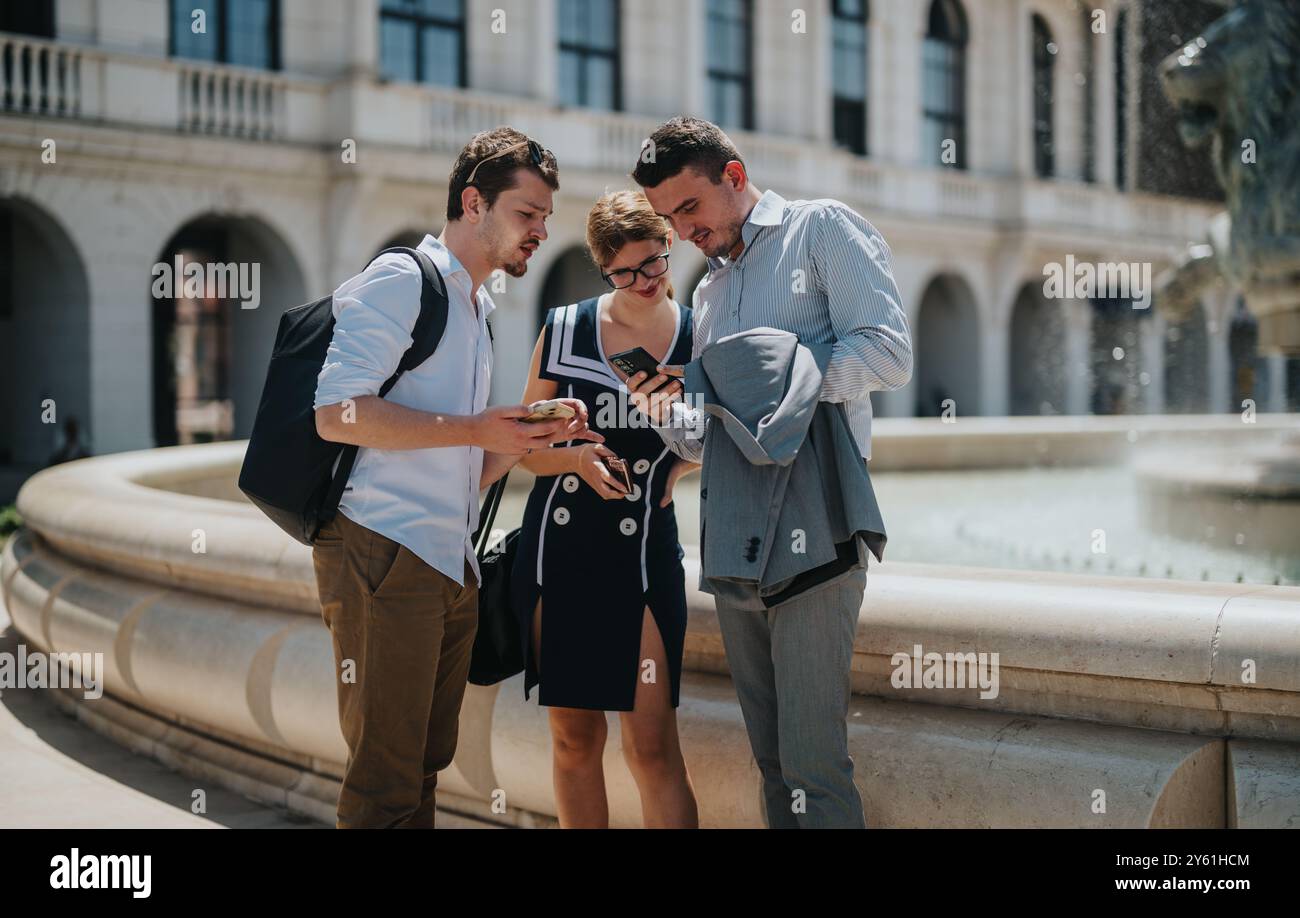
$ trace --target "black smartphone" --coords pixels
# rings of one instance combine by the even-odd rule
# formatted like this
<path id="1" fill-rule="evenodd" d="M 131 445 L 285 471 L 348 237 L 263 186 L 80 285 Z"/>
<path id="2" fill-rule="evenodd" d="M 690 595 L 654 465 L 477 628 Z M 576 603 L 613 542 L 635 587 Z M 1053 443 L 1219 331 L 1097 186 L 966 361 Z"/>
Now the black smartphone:
<path id="1" fill-rule="evenodd" d="M 632 349 L 612 355 L 609 361 L 629 378 L 639 372 L 647 372 L 647 380 L 659 374 L 658 368 L 659 362 L 647 351 L 640 346 Z M 651 391 L 656 392 L 663 389 L 672 383 L 674 377 L 669 377 L 664 384 Z"/>

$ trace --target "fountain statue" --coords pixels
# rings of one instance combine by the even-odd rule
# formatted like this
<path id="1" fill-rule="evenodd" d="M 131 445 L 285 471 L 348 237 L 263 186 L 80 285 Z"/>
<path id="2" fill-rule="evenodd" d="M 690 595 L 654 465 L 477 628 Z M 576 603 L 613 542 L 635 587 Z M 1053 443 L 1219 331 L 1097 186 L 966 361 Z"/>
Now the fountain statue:
<path id="1" fill-rule="evenodd" d="M 1239 289 L 1259 324 L 1259 347 L 1264 351 L 1300 356 L 1300 0 L 1238 0 L 1228 12 L 1158 66 L 1165 94 L 1177 107 L 1180 138 L 1192 149 L 1210 144 L 1216 177 L 1224 188 L 1227 208 L 1211 221 L 1208 239 L 1190 247 L 1188 257 L 1157 280 L 1156 304 L 1167 317 L 1182 319 L 1207 286 L 1221 280 Z M 1203 452 L 1147 452 L 1136 463 L 1143 522 L 1148 528 L 1198 542 L 1265 551 L 1285 564 L 1300 556 L 1300 434 L 1293 433 L 1274 443 L 1243 447 L 1236 437 Z M 1253 405 L 1244 405 L 1243 421 L 1253 420 Z"/>
<path id="2" fill-rule="evenodd" d="M 1240 290 L 1259 323 L 1260 350 L 1300 356 L 1300 2 L 1296 0 L 1241 0 L 1197 37 L 1162 62 L 1159 71 L 1166 96 L 1177 106 L 1180 137 L 1189 148 L 1211 146 L 1216 175 L 1225 192 L 1227 209 L 1212 221 L 1208 239 L 1191 247 L 1186 260 L 1160 278 L 1157 306 L 1171 318 L 1181 318 L 1208 285 L 1222 279 Z"/>

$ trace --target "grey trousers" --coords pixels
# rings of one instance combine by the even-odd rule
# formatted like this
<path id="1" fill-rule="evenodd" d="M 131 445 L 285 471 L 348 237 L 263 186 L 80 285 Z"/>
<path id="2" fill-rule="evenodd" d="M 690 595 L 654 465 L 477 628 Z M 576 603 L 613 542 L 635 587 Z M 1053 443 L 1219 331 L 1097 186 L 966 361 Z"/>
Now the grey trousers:
<path id="1" fill-rule="evenodd" d="M 853 778 L 853 763 L 846 740 L 853 640 L 866 585 L 867 570 L 858 569 L 775 608 L 762 611 L 746 611 L 718 602 L 716 607 L 726 653 L 756 763 L 760 771 L 768 828 L 865 828 L 863 804 Z"/>

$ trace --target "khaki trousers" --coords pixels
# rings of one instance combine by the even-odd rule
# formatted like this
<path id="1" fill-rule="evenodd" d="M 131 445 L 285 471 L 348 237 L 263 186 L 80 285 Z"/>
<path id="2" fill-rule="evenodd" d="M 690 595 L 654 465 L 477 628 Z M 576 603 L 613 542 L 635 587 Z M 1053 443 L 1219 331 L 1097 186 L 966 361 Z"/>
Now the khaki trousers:
<path id="1" fill-rule="evenodd" d="M 451 763 L 457 743 L 459 718 L 478 621 L 478 585 L 468 558 L 465 562 L 465 587 L 430 566 L 405 547 L 339 514 L 321 530 L 312 552 L 323 620 L 331 632 L 335 657 L 339 719 L 349 754 L 337 806 L 337 828 L 434 828 L 437 773 Z"/>

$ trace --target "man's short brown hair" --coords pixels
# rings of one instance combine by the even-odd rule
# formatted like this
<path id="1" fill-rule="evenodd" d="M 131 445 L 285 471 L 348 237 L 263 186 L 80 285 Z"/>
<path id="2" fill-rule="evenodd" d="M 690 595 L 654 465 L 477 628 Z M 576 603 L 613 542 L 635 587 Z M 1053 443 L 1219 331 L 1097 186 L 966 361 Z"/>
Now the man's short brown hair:
<path id="1" fill-rule="evenodd" d="M 728 136 L 715 124 L 698 118 L 678 116 L 663 124 L 652 134 L 631 174 L 633 179 L 644 188 L 653 188 L 690 167 L 716 184 L 722 180 L 722 174 L 727 163 L 733 161 L 743 162 L 737 149 Z"/>
<path id="2" fill-rule="evenodd" d="M 533 163 L 529 148 L 526 144 L 506 155 L 485 162 L 489 157 L 513 145 L 527 141 L 527 136 L 512 128 L 503 126 L 474 136 L 459 154 L 451 171 L 446 215 L 448 222 L 459 220 L 463 215 L 462 195 L 476 166 L 483 163 L 474 176 L 474 184 L 490 208 L 494 205 L 499 194 L 517 186 L 516 173 L 518 169 L 530 169 L 540 176 L 553 191 L 559 191 L 558 165 L 554 156 L 549 150 L 544 150 L 542 163 L 538 166 Z"/>

